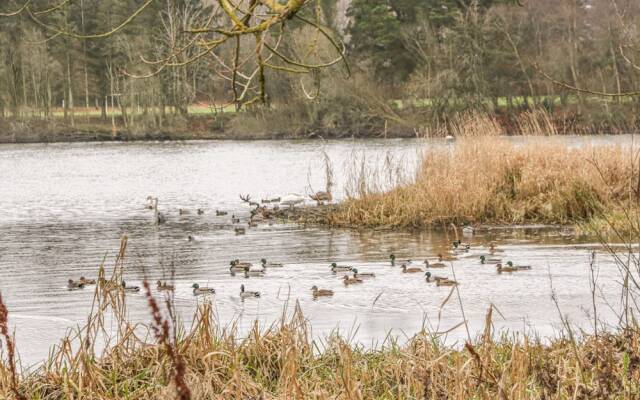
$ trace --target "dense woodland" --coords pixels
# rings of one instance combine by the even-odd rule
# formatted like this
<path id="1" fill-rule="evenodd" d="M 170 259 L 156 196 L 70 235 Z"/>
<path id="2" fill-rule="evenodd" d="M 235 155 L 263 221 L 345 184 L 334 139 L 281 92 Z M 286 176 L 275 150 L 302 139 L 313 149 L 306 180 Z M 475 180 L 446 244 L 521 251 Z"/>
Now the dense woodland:
<path id="1" fill-rule="evenodd" d="M 445 125 L 455 115 L 471 112 L 488 113 L 504 120 L 530 110 L 544 110 L 566 126 L 634 127 L 640 88 L 640 3 L 635 0 L 543 0 L 520 2 L 512 0 L 308 0 L 297 13 L 314 25 L 289 17 L 263 35 L 258 51 L 254 35 L 241 36 L 203 52 L 194 30 L 223 20 L 222 0 L 153 0 L 137 14 L 147 0 L 31 0 L 27 12 L 15 13 L 25 5 L 24 0 L 4 0 L 0 10 L 0 54 L 0 114 L 4 121 L 55 121 L 66 126 L 110 126 L 127 131 L 149 131 L 179 127 L 187 129 L 292 133 L 385 131 L 426 132 Z M 238 10 L 260 9 L 262 2 L 246 0 L 236 5 Z M 135 18 L 111 35 L 99 35 L 113 30 L 134 14 Z M 257 75 L 258 60 L 269 67 Z M 277 52 L 269 52 L 261 46 L 279 46 Z M 343 52 L 346 60 L 331 62 Z"/>

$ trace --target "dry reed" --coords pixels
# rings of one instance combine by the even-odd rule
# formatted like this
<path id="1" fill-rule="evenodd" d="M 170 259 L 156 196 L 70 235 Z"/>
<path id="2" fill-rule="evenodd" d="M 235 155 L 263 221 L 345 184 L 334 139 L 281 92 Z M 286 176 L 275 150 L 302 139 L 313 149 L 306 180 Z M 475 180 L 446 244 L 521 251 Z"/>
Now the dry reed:
<path id="1" fill-rule="evenodd" d="M 454 145 L 429 148 L 425 151 L 415 177 L 389 190 L 380 190 L 375 178 L 363 168 L 357 171 L 352 187 L 356 188 L 337 210 L 329 214 L 324 222 L 338 226 L 366 226 L 421 227 L 455 224 L 522 224 L 527 223 L 572 224 L 584 222 L 610 214 L 637 198 L 638 172 L 633 158 L 628 151 L 618 146 L 584 146 L 572 148 L 552 138 L 525 137 L 518 141 L 495 135 L 494 123 L 486 120 L 475 120 L 459 129 L 460 135 Z M 473 128 L 487 127 L 487 135 L 479 135 Z"/>

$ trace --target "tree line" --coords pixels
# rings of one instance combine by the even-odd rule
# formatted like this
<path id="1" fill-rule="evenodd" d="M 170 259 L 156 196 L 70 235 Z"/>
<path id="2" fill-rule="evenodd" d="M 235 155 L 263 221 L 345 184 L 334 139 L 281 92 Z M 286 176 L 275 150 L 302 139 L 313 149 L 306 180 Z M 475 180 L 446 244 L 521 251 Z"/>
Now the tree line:
<path id="1" fill-rule="evenodd" d="M 152 0 L 136 18 L 112 36 L 92 37 L 95 32 L 108 32 L 147 3 L 143 0 L 31 0 L 31 13 L 0 18 L 0 115 L 6 117 L 62 117 L 70 121 L 90 109 L 98 119 L 108 120 L 115 109 L 122 124 L 158 124 L 190 117 L 194 103 L 207 104 L 204 114 L 213 115 L 226 109 L 273 110 L 306 119 L 318 126 L 346 123 L 351 119 L 364 118 L 403 121 L 420 117 L 422 121 L 440 120 L 452 112 L 475 111 L 514 113 L 533 108 L 569 108 L 578 113 L 610 119 L 637 109 L 640 72 L 640 4 L 633 0 L 542 0 L 522 2 L 514 0 L 327 0 L 300 1 L 299 19 L 288 16 L 262 38 L 261 46 L 280 47 L 265 54 L 256 50 L 257 37 L 242 37 L 206 51 L 190 44 L 214 38 L 194 38 L 194 28 L 214 25 L 225 16 L 224 3 L 245 11 L 242 17 L 266 20 L 267 2 L 246 0 L 237 3 L 215 0 Z M 0 13 L 8 14 L 25 4 L 20 0 L 10 0 L 0 5 Z M 52 30 L 52 26 L 89 37 L 81 40 Z M 346 62 L 333 62 L 338 52 L 345 56 Z"/>

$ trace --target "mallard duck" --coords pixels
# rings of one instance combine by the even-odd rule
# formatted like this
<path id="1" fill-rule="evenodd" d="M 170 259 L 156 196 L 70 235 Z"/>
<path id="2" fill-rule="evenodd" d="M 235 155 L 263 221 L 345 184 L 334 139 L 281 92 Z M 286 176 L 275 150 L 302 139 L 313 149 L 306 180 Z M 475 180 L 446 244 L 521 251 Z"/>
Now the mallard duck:
<path id="1" fill-rule="evenodd" d="M 264 276 L 265 272 L 263 268 L 263 270 L 252 270 L 248 267 L 247 266 L 244 270 L 244 274 L 245 278 L 254 277 L 260 277 Z"/>
<path id="2" fill-rule="evenodd" d="M 411 265 L 415 262 L 410 259 L 398 260 L 394 254 L 390 254 L 389 259 L 390 257 L 391 265 L 394 266 L 395 266 L 396 262 L 399 262 L 406 265 Z"/>
<path id="3" fill-rule="evenodd" d="M 459 239 L 453 241 L 452 246 L 454 251 L 462 251 L 464 252 L 469 251 L 471 246 L 470 243 L 465 243 L 461 242 Z"/>
<path id="4" fill-rule="evenodd" d="M 96 280 L 94 279 L 88 279 L 83 276 L 81 276 L 79 280 L 79 283 L 86 285 L 92 285 L 96 284 Z"/>
<path id="5" fill-rule="evenodd" d="M 193 242 L 196 241 L 195 237 L 193 235 L 189 235 L 188 234 L 187 239 L 189 242 Z"/>
<path id="6" fill-rule="evenodd" d="M 67 284 L 67 288 L 70 290 L 72 290 L 83 289 L 85 285 L 84 283 L 74 281 L 73 279 L 69 279 Z"/>
<path id="7" fill-rule="evenodd" d="M 215 294 L 215 289 L 206 287 L 200 287 L 198 283 L 194 283 L 192 286 L 194 295 L 214 294 Z"/>
<path id="8" fill-rule="evenodd" d="M 237 265 L 235 260 L 230 262 L 230 271 L 232 274 L 236 272 L 242 272 L 245 270 L 246 266 L 247 265 Z"/>
<path id="9" fill-rule="evenodd" d="M 235 227 L 234 230 L 236 235 L 244 235 L 246 232 L 245 228 L 243 227 Z"/>
<path id="10" fill-rule="evenodd" d="M 197 209 L 197 213 L 198 215 L 202 215 L 206 212 L 203 209 L 199 208 Z"/>
<path id="11" fill-rule="evenodd" d="M 357 268 L 353 268 L 352 270 L 354 279 L 355 278 L 373 278 L 375 277 L 375 273 L 367 272 L 369 273 L 360 273 Z"/>
<path id="12" fill-rule="evenodd" d="M 147 199 L 147 203 L 145 207 L 146 208 L 152 210 L 153 210 L 154 206 L 154 197 L 152 196 L 148 196 Z"/>
<path id="13" fill-rule="evenodd" d="M 164 283 L 159 280 L 155 283 L 157 283 L 157 290 L 162 291 L 172 291 L 175 289 L 174 285 L 168 284 L 165 281 Z"/>
<path id="14" fill-rule="evenodd" d="M 240 290 L 240 296 L 242 299 L 247 298 L 259 298 L 260 296 L 260 292 L 254 291 L 246 291 L 244 285 L 241 285 Z"/>
<path id="15" fill-rule="evenodd" d="M 235 216 L 234 213 L 231 218 L 231 222 L 234 224 L 240 223 L 240 218 Z"/>
<path id="16" fill-rule="evenodd" d="M 505 272 L 511 273 L 514 272 L 518 271 L 519 269 L 515 267 L 511 267 L 507 266 L 508 267 L 503 267 L 501 263 L 497 263 L 496 266 L 497 271 L 499 274 Z"/>
<path id="17" fill-rule="evenodd" d="M 333 296 L 334 292 L 332 290 L 324 289 L 319 289 L 315 284 L 311 289 L 314 298 L 318 297 L 329 296 Z"/>
<path id="18" fill-rule="evenodd" d="M 435 263 L 431 263 L 427 260 L 425 260 L 424 263 L 426 268 L 434 268 L 432 269 L 441 268 L 446 268 L 447 266 L 446 264 L 439 262 Z"/>
<path id="19" fill-rule="evenodd" d="M 430 272 L 428 270 L 425 274 L 426 280 L 427 283 L 436 282 L 442 280 L 448 280 L 448 278 L 447 277 L 437 276 L 432 276 Z"/>
<path id="20" fill-rule="evenodd" d="M 140 291 L 140 287 L 138 286 L 127 286 L 125 281 L 123 279 L 121 282 L 121 289 L 127 292 L 138 292 Z"/>
<path id="21" fill-rule="evenodd" d="M 351 278 L 347 275 L 345 275 L 343 279 L 343 283 L 347 286 L 352 284 L 356 284 L 364 282 L 363 281 L 362 279 L 353 277 L 354 278 Z"/>
<path id="22" fill-rule="evenodd" d="M 263 268 L 280 268 L 284 266 L 282 263 L 268 263 L 266 259 L 264 258 L 261 259 L 261 264 Z"/>
<path id="23" fill-rule="evenodd" d="M 247 267 L 251 268 L 253 265 L 252 263 L 248 262 L 241 261 L 238 259 L 234 259 L 236 260 L 231 261 L 231 265 L 239 266 L 239 267 L 243 268 Z"/>
<path id="24" fill-rule="evenodd" d="M 331 192 L 324 191 L 320 191 L 308 196 L 313 200 L 316 201 L 318 205 L 322 205 L 325 201 L 330 202 L 332 201 L 332 196 Z"/>
<path id="25" fill-rule="evenodd" d="M 424 271 L 420 268 L 407 268 L 406 264 L 402 264 L 401 268 L 403 273 L 415 273 L 422 272 Z"/>
<path id="26" fill-rule="evenodd" d="M 441 280 L 436 280 L 436 285 L 439 286 L 454 286 L 458 285 L 458 282 L 454 280 L 447 279 L 443 279 Z"/>
<path id="27" fill-rule="evenodd" d="M 533 268 L 529 265 L 515 265 L 511 262 L 513 261 L 508 261 L 507 264 L 508 267 L 515 268 L 519 270 L 530 270 Z"/>
<path id="28" fill-rule="evenodd" d="M 350 271 L 354 268 L 351 266 L 341 266 L 337 265 L 335 262 L 331 264 L 331 270 L 333 273 L 340 272 L 345 272 Z"/>
<path id="29" fill-rule="evenodd" d="M 493 258 L 488 258 L 484 255 L 482 255 L 481 254 L 480 259 L 481 264 L 499 264 L 503 261 L 501 259 Z"/>
<path id="30" fill-rule="evenodd" d="M 180 208 L 179 211 L 179 215 L 185 215 L 190 214 L 190 211 L 185 209 Z"/>
<path id="31" fill-rule="evenodd" d="M 228 212 L 227 211 L 223 211 L 216 209 L 215 212 L 216 216 L 224 216 L 228 214 Z"/>

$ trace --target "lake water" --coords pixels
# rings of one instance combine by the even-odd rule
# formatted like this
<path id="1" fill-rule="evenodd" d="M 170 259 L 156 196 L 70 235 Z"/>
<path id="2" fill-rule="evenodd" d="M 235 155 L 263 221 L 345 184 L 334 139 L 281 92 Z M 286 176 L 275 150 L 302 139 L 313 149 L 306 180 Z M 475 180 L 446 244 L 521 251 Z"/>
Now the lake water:
<path id="1" fill-rule="evenodd" d="M 471 241 L 479 246 L 493 240 L 506 252 L 503 258 L 535 266 L 532 271 L 498 275 L 493 267 L 480 265 L 476 257 L 462 258 L 452 264 L 455 269 L 436 272 L 460 280 L 459 294 L 439 310 L 450 289 L 424 283 L 423 274 L 404 274 L 387 262 L 391 251 L 401 258 L 422 259 L 448 249 L 450 240 L 439 232 L 404 232 L 339 230 L 283 224 L 264 224 L 236 237 L 229 217 L 233 213 L 246 219 L 250 207 L 239 200 L 239 193 L 250 193 L 253 199 L 323 190 L 325 178 L 323 153 L 331 159 L 334 170 L 336 199 L 344 198 L 347 171 L 361 159 L 374 169 L 390 158 L 410 177 L 424 146 L 451 146 L 442 141 L 398 140 L 360 141 L 291 141 L 40 144 L 36 145 L 0 145 L 0 289 L 8 307 L 23 365 L 41 361 L 69 328 L 82 324 L 90 310 L 93 290 L 66 291 L 67 278 L 94 277 L 105 254 L 107 266 L 112 267 L 122 234 L 129 237 L 125 275 L 128 283 L 140 284 L 145 275 L 152 281 L 174 277 L 176 306 L 187 322 L 198 304 L 190 289 L 193 282 L 215 287 L 216 312 L 221 325 L 235 322 L 246 329 L 256 318 L 268 323 L 280 317 L 284 306 L 298 300 L 317 337 L 323 337 L 336 329 L 367 346 L 382 342 L 389 332 L 400 337 L 415 333 L 423 326 L 442 332 L 467 319 L 472 336 L 482 328 L 487 307 L 493 303 L 502 314 L 494 320 L 498 329 L 552 335 L 559 324 L 558 312 L 551 298 L 553 285 L 562 312 L 578 325 L 589 328 L 591 304 L 588 264 L 591 250 L 598 247 L 591 240 L 574 236 L 571 229 L 530 228 L 500 228 L 479 232 Z M 597 252 L 599 314 L 606 320 L 615 323 L 614 313 L 604 305 L 602 297 L 615 304 L 619 294 L 619 270 L 604 252 Z M 265 277 L 247 279 L 229 274 L 229 260 L 237 258 L 256 263 L 262 258 L 287 264 L 284 268 L 269 270 Z M 378 277 L 358 286 L 347 287 L 328 268 L 331 261 L 356 264 L 362 272 L 375 272 Z M 552 138 L 562 145 L 579 145 L 618 142 L 629 146 L 632 136 L 579 138 Z M 130 319 L 148 321 L 150 316 L 143 295 L 128 295 Z M 148 194 L 159 197 L 159 208 L 167 217 L 167 224 L 155 226 L 152 212 L 144 208 Z M 314 301 L 309 288 L 313 285 L 334 290 L 335 296 Z M 244 283 L 248 290 L 261 290 L 262 298 L 239 301 L 239 286 Z M 449 342 L 467 338 L 462 326 L 447 334 Z M 215 216 L 215 209 L 229 211 L 229 216 Z M 179 207 L 193 212 L 180 216 Z M 195 214 L 197 207 L 206 210 L 204 215 Z M 197 242 L 187 241 L 187 235 L 195 235 Z"/>

